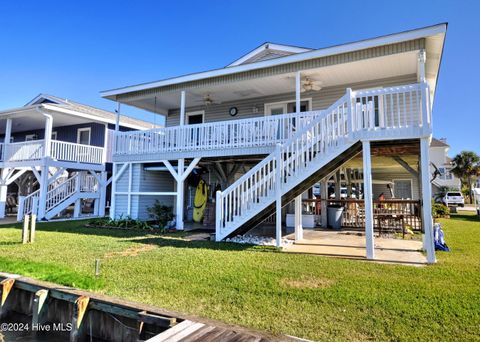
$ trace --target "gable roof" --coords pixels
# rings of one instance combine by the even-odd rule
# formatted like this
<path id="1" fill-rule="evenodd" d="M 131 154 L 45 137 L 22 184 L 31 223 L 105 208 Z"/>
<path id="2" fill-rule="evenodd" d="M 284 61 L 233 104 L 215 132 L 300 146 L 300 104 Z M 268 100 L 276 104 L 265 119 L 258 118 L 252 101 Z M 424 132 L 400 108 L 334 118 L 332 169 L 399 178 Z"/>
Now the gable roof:
<path id="1" fill-rule="evenodd" d="M 304 48 L 291 45 L 277 44 L 266 42 L 228 65 L 227 67 L 253 63 L 260 61 L 272 59 L 287 56 L 294 54 L 305 52 L 313 50 L 309 48 Z"/>
<path id="2" fill-rule="evenodd" d="M 449 145 L 445 142 L 441 140 L 434 138 L 432 138 L 430 145 L 430 147 L 449 147 Z"/>
<path id="3" fill-rule="evenodd" d="M 86 114 L 94 117 L 100 121 L 107 123 L 116 123 L 116 113 L 111 112 L 76 102 L 70 100 L 47 94 L 40 94 L 25 105 L 25 107 L 43 104 L 48 104 L 48 105 Z M 149 129 L 159 125 L 154 125 L 153 123 L 123 115 L 120 115 L 120 126 L 136 129 Z"/>

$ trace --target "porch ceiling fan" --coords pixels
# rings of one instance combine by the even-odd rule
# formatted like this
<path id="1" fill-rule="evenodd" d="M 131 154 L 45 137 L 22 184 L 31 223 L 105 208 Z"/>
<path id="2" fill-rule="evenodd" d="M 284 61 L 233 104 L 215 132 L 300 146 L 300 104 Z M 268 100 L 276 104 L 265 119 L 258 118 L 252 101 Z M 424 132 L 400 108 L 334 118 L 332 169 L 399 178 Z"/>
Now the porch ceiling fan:
<path id="1" fill-rule="evenodd" d="M 203 99 L 205 106 L 208 106 L 214 104 L 219 104 L 222 102 L 215 101 L 212 97 L 210 93 L 207 93 L 203 98 Z"/>
<path id="2" fill-rule="evenodd" d="M 318 91 L 322 89 L 322 82 L 319 80 L 315 80 L 308 76 L 307 76 L 302 80 L 301 85 L 301 92 L 316 91 Z"/>

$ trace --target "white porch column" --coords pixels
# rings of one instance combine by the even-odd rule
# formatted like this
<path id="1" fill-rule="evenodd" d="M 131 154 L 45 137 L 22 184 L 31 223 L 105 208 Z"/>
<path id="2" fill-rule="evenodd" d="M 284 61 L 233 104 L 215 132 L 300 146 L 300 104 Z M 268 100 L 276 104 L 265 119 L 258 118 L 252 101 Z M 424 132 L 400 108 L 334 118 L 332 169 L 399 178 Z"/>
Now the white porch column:
<path id="1" fill-rule="evenodd" d="M 180 126 L 183 126 L 185 123 L 185 112 L 186 98 L 186 94 L 184 90 L 182 91 L 181 92 L 180 112 Z"/>
<path id="2" fill-rule="evenodd" d="M 8 168 L 4 168 L 1 172 L 1 178 L 2 184 L 0 187 L 0 218 L 4 218 L 5 216 L 6 201 L 7 195 L 7 191 L 8 187 L 5 182 L 10 170 Z M 4 157 L 5 158 L 7 146 L 10 142 L 11 134 L 12 122 L 12 118 L 7 118 L 6 123 L 4 144 L 2 154 L 2 161 Z"/>
<path id="3" fill-rule="evenodd" d="M 276 185 L 276 247 L 278 248 L 282 247 L 282 200 L 281 185 L 282 179 L 281 175 L 283 171 L 282 168 L 282 158 L 281 151 L 282 145 L 277 143 L 276 150 L 276 177 L 275 181 Z"/>
<path id="4" fill-rule="evenodd" d="M 81 199 L 77 199 L 74 204 L 74 212 L 73 216 L 74 218 L 78 218 L 81 214 Z M 75 183 L 75 193 L 80 193 L 80 191 L 81 179 L 82 179 L 84 175 L 83 172 L 79 172 L 78 171 L 77 176 Z"/>
<path id="5" fill-rule="evenodd" d="M 2 181 L 0 188 L 0 218 L 4 218 L 5 216 L 7 193 L 8 185 L 6 185 L 6 181 L 10 170 L 9 168 L 3 168 L 1 171 L 1 183 Z"/>
<path id="6" fill-rule="evenodd" d="M 99 203 L 98 216 L 103 217 L 105 216 L 106 199 L 107 189 L 107 172 L 102 170 L 101 175 L 101 181 L 99 185 L 100 189 L 100 196 L 98 200 Z"/>
<path id="7" fill-rule="evenodd" d="M 295 208 L 295 223 L 294 221 L 295 227 L 295 241 L 298 241 L 303 239 L 303 234 L 302 213 L 302 195 L 300 195 L 295 198 L 294 206 Z"/>
<path id="8" fill-rule="evenodd" d="M 431 200 L 432 198 L 431 193 L 430 174 L 429 170 L 430 162 L 429 155 L 430 137 L 420 139 L 420 164 L 422 195 L 422 221 L 424 230 L 423 247 L 427 254 L 427 261 L 430 263 L 435 263 L 436 259 L 434 245 L 432 212 L 431 205 Z"/>
<path id="9" fill-rule="evenodd" d="M 120 102 L 118 102 L 117 107 L 116 114 L 115 127 L 115 131 L 117 132 L 119 131 L 120 119 L 120 110 L 121 106 Z"/>
<path id="10" fill-rule="evenodd" d="M 321 224 L 323 228 L 326 228 L 328 223 L 327 220 L 327 209 L 328 189 L 328 178 L 326 178 L 322 180 L 320 184 L 321 189 Z"/>
<path id="11" fill-rule="evenodd" d="M 46 165 L 41 166 L 40 183 L 38 207 L 38 219 L 40 220 L 44 218 L 46 213 L 46 197 L 48 190 L 48 183 L 49 167 L 47 162 Z"/>
<path id="12" fill-rule="evenodd" d="M 52 116 L 44 113 L 45 119 L 44 141 L 44 154 L 45 158 L 50 156 L 51 146 L 51 142 L 52 130 L 53 120 Z M 47 170 L 47 177 L 48 175 L 48 168 Z M 41 203 L 40 206 L 42 205 Z"/>
<path id="13" fill-rule="evenodd" d="M 112 183 L 111 190 L 111 201 L 110 205 L 109 216 L 111 219 L 115 219 L 115 215 L 116 195 L 116 186 L 117 180 L 116 180 L 118 168 L 117 170 L 117 163 L 113 163 L 112 168 L 112 175 L 111 179 L 112 179 L 111 185 Z"/>
<path id="14" fill-rule="evenodd" d="M 184 159 L 178 159 L 178 168 L 177 173 L 178 177 L 177 181 L 177 185 L 176 208 L 176 230 L 184 230 L 184 218 L 183 220 L 184 214 L 184 182 L 183 175 L 185 170 L 184 163 Z"/>
<path id="15" fill-rule="evenodd" d="M 417 76 L 418 82 L 420 82 L 421 83 L 426 81 L 425 74 L 425 73 L 426 53 L 424 49 L 421 49 L 418 53 L 418 59 L 417 72 Z"/>
<path id="16" fill-rule="evenodd" d="M 374 221 L 373 214 L 372 181 L 371 154 L 369 141 L 362 141 L 363 155 L 363 167 L 364 189 L 365 217 L 365 225 L 366 247 L 366 255 L 367 259 L 375 259 L 374 244 Z"/>
<path id="17" fill-rule="evenodd" d="M 299 71 L 296 72 L 296 77 L 295 81 L 296 85 L 296 112 L 297 114 L 300 113 L 301 95 L 301 72 Z"/>

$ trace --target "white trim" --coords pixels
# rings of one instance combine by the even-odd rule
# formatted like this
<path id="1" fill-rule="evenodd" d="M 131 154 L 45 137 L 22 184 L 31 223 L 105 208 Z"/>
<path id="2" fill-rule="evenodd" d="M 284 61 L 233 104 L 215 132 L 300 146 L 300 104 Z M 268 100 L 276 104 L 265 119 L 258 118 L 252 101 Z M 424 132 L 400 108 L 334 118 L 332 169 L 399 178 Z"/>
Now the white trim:
<path id="1" fill-rule="evenodd" d="M 186 112 L 185 116 L 186 120 L 185 124 L 189 125 L 189 117 L 192 116 L 198 115 L 202 115 L 202 123 L 205 123 L 205 110 L 198 110 L 200 111 L 196 111 Z"/>
<path id="2" fill-rule="evenodd" d="M 122 191 L 124 192 L 117 192 L 114 194 L 119 195 L 126 196 L 130 195 L 132 196 L 137 195 L 148 196 L 146 195 L 165 196 L 177 196 L 177 192 L 137 192 L 131 191 L 133 192 L 128 192 Z"/>
<path id="3" fill-rule="evenodd" d="M 81 132 L 89 132 L 88 144 L 86 145 L 90 145 L 91 143 L 91 127 L 86 127 L 84 128 L 78 128 L 77 131 L 77 144 L 81 144 L 80 141 Z"/>
<path id="4" fill-rule="evenodd" d="M 268 107 L 284 105 L 285 114 L 288 114 L 288 104 L 293 103 L 296 105 L 296 99 L 291 100 L 281 101 L 269 103 L 264 103 L 264 116 L 268 116 L 272 114 L 267 114 L 267 107 Z M 307 111 L 312 111 L 312 99 L 311 97 L 309 98 L 301 98 L 299 102 L 303 102 L 307 101 L 308 102 L 308 106 Z"/>
<path id="5" fill-rule="evenodd" d="M 102 97 L 111 97 L 122 94 L 170 85 L 199 80 L 207 78 L 233 74 L 248 71 L 261 69 L 269 67 L 291 63 L 349 52 L 416 39 L 441 34 L 446 32 L 446 24 L 442 23 L 437 25 L 384 36 L 330 47 L 278 58 L 247 64 L 224 68 L 181 76 L 163 80 L 108 90 L 102 91 L 100 93 Z"/>
<path id="6" fill-rule="evenodd" d="M 274 50 L 288 52 L 297 53 L 301 53 L 311 51 L 314 49 L 302 48 L 293 46 L 278 44 L 273 44 L 267 42 L 238 59 L 226 66 L 228 67 L 237 66 L 265 50 Z"/>
<path id="7" fill-rule="evenodd" d="M 397 197 L 395 186 L 395 181 L 409 181 L 410 183 L 410 199 L 413 199 L 413 182 L 411 178 L 394 178 L 396 179 L 392 179 L 392 182 L 394 187 L 393 191 L 396 199 Z"/>

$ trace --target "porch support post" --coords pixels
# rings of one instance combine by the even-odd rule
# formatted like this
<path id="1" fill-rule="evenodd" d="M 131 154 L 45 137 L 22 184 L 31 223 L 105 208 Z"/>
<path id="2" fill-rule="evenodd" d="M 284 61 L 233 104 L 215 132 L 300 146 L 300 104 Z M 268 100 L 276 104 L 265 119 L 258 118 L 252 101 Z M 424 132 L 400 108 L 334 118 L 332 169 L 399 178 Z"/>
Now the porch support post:
<path id="1" fill-rule="evenodd" d="M 328 189 L 328 178 L 326 178 L 321 181 L 320 187 L 321 185 L 321 224 L 323 228 L 326 228 L 328 223 L 327 220 L 327 209 Z"/>
<path id="2" fill-rule="evenodd" d="M 282 179 L 281 175 L 283 171 L 282 168 L 282 158 L 281 151 L 282 145 L 277 143 L 276 150 L 276 177 L 275 181 L 276 185 L 276 247 L 278 248 L 282 247 L 282 202 L 281 204 L 282 199 L 281 186 Z"/>
<path id="3" fill-rule="evenodd" d="M 81 214 L 81 200 L 82 199 L 78 198 L 75 200 L 74 207 L 74 211 L 73 216 L 74 218 L 78 218 Z M 78 172 L 76 177 L 75 188 L 75 192 L 76 194 L 80 194 L 80 190 L 81 180 L 84 176 L 84 172 Z"/>
<path id="4" fill-rule="evenodd" d="M 111 194 L 111 199 L 109 215 L 110 219 L 115 219 L 116 215 L 115 210 L 116 212 L 116 202 L 115 197 L 116 199 L 116 193 L 117 173 L 117 163 L 113 163 L 112 168 L 112 175 L 111 180 L 112 184 L 111 189 L 112 187 Z"/>
<path id="5" fill-rule="evenodd" d="M 302 195 L 300 195 L 295 198 L 294 208 L 295 206 L 295 241 L 298 241 L 303 239 L 303 235 L 302 214 Z"/>
<path id="6" fill-rule="evenodd" d="M 422 221 L 424 232 L 423 247 L 427 254 L 427 261 L 430 263 L 435 263 L 436 259 L 434 246 L 433 227 L 433 221 L 431 211 L 431 189 L 429 169 L 430 162 L 429 155 L 430 137 L 420 139 L 420 160 L 422 196 Z"/>
<path id="7" fill-rule="evenodd" d="M 366 259 L 375 259 L 374 242 L 374 226 L 372 192 L 372 177 L 371 158 L 370 141 L 362 141 L 363 153 L 363 168 L 364 190 L 365 216 L 365 225 L 366 247 Z"/>
<path id="8" fill-rule="evenodd" d="M 51 146 L 51 142 L 52 130 L 53 120 L 52 116 L 44 113 L 45 118 L 44 143 L 44 154 L 45 158 L 50 156 Z M 48 168 L 47 170 L 47 177 L 48 175 Z M 42 205 L 41 203 L 40 206 Z"/>
<path id="9" fill-rule="evenodd" d="M 101 182 L 99 182 L 100 192 L 100 196 L 98 200 L 99 203 L 98 216 L 103 217 L 105 216 L 106 199 L 107 189 L 107 172 L 102 170 L 101 175 Z"/>
<path id="10" fill-rule="evenodd" d="M 6 203 L 8 186 L 6 183 L 7 178 L 10 171 L 10 169 L 8 168 L 3 168 L 1 171 L 1 176 L 0 197 L 0 218 L 4 218 L 5 216 Z"/>
<path id="11" fill-rule="evenodd" d="M 296 77 L 295 81 L 296 85 L 296 113 L 298 114 L 300 113 L 301 95 L 301 72 L 299 71 L 296 72 Z"/>
<path id="12" fill-rule="evenodd" d="M 48 178 L 49 173 L 48 172 L 49 168 L 48 163 L 45 163 L 45 165 L 41 166 L 40 183 L 38 206 L 38 220 L 40 220 L 44 218 L 46 213 L 46 197 L 48 190 Z"/>
<path id="13" fill-rule="evenodd" d="M 184 230 L 184 223 L 183 219 L 184 215 L 184 182 L 183 175 L 185 170 L 184 165 L 184 159 L 178 159 L 177 181 L 176 216 L 176 230 Z"/>
<path id="14" fill-rule="evenodd" d="M 427 82 L 426 81 L 425 73 L 426 53 L 424 49 L 421 49 L 418 53 L 418 57 L 417 74 L 417 78 L 419 83 Z"/>
<path id="15" fill-rule="evenodd" d="M 183 126 L 185 123 L 185 108 L 186 98 L 186 94 L 184 90 L 182 90 L 181 93 L 180 111 L 180 126 Z"/>
<path id="16" fill-rule="evenodd" d="M 1 160 L 5 161 L 8 157 L 6 151 L 7 151 L 7 147 L 11 140 L 11 136 L 12 120 L 11 118 L 7 118 L 6 122 L 5 133 L 4 144 L 3 149 L 1 152 Z"/>
<path id="17" fill-rule="evenodd" d="M 116 114 L 115 127 L 115 131 L 117 132 L 119 131 L 120 119 L 120 112 L 121 104 L 119 101 L 117 104 Z"/>
<path id="18" fill-rule="evenodd" d="M 336 172 L 335 177 L 335 198 L 336 200 L 340 200 L 341 198 L 341 171 L 339 168 Z"/>

